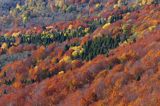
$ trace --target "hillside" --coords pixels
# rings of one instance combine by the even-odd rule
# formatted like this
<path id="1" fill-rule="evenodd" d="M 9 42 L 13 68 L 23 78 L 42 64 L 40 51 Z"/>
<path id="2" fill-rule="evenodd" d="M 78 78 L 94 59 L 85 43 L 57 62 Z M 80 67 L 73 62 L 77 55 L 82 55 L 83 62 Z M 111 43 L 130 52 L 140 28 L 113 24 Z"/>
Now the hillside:
<path id="1" fill-rule="evenodd" d="M 160 4 L 159 0 L 58 0 L 0 0 L 0 23 L 0 79 L 0 106 L 159 106 L 160 104 L 160 21 Z"/>
<path id="2" fill-rule="evenodd" d="M 32 26 L 44 26 L 54 22 L 61 21 L 69 21 L 74 20 L 81 17 L 95 16 L 98 11 L 95 13 L 90 13 L 89 15 L 89 8 L 95 5 L 96 2 L 87 0 L 63 0 L 20 0 L 0 0 L 0 20 L 1 24 L 0 27 L 1 31 L 3 28 L 3 31 L 9 29 L 7 30 L 13 29 L 19 27 L 24 28 L 28 28 Z M 103 6 L 101 6 L 97 8 L 99 11 L 103 9 Z M 98 3 L 99 0 L 97 0 Z"/>

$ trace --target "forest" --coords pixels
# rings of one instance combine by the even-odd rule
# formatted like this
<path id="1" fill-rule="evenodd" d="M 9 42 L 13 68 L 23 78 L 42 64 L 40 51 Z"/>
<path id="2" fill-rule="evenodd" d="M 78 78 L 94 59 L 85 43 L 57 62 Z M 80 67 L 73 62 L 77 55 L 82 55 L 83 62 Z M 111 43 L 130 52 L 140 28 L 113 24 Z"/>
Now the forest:
<path id="1" fill-rule="evenodd" d="M 0 0 L 0 83 L 0 106 L 159 106 L 160 104 L 160 21 L 160 0 Z"/>

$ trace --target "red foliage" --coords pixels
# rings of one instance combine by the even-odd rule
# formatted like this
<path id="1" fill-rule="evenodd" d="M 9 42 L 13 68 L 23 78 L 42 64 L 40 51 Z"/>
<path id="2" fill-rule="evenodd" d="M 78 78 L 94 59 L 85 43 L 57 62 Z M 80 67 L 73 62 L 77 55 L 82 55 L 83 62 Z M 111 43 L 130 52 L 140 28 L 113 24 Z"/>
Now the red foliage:
<path id="1" fill-rule="evenodd" d="M 49 106 L 56 105 L 63 105 L 68 106 L 72 105 L 85 106 L 109 105 L 113 106 L 120 105 L 131 105 L 135 106 L 140 105 L 151 105 L 156 106 L 160 105 L 160 80 L 160 66 L 159 62 L 160 58 L 160 44 L 159 17 L 159 7 L 151 5 L 147 5 L 137 11 L 122 15 L 123 19 L 111 23 L 107 29 L 103 29 L 100 26 L 92 33 L 80 38 L 73 38 L 61 43 L 56 42 L 48 46 L 22 45 L 11 46 L 8 50 L 4 51 L 0 48 L 0 54 L 4 53 L 4 55 L 0 55 L 0 59 L 8 55 L 9 56 L 16 55 L 19 53 L 23 54 L 25 50 L 32 54 L 24 58 L 9 62 L 6 58 L 5 63 L 0 72 L 0 106 L 11 105 L 17 106 L 22 105 L 26 106 L 35 105 Z M 65 51 L 64 46 L 80 42 L 81 48 L 87 41 L 105 34 L 103 35 L 120 36 L 124 34 L 128 34 L 129 38 L 136 34 L 136 41 L 134 42 L 121 45 L 110 51 L 107 57 L 104 55 L 99 55 L 89 61 L 84 61 L 80 58 L 74 58 L 72 55 L 73 50 L 70 49 Z M 98 16 L 81 20 L 77 20 L 66 22 L 57 22 L 47 27 L 47 30 L 53 29 L 66 30 L 71 24 L 74 28 L 83 27 L 88 27 L 87 22 L 89 22 L 98 19 Z M 112 9 L 113 6 L 118 0 L 109 0 L 105 5 L 109 7 L 102 12 L 103 16 L 107 18 L 111 16 L 122 14 L 120 13 L 128 8 L 124 6 L 122 8 Z M 40 33 L 43 31 L 41 27 L 36 27 L 28 29 L 23 29 L 20 33 Z M 71 3 L 87 2 L 87 0 L 70 0 Z M 15 28 L 7 33 L 12 34 L 20 30 Z M 90 0 L 91 3 L 95 3 L 97 0 Z M 128 30 L 131 32 L 124 33 L 124 30 Z M 66 57 L 67 61 L 61 61 Z M 125 28 L 122 27 L 126 24 Z"/>

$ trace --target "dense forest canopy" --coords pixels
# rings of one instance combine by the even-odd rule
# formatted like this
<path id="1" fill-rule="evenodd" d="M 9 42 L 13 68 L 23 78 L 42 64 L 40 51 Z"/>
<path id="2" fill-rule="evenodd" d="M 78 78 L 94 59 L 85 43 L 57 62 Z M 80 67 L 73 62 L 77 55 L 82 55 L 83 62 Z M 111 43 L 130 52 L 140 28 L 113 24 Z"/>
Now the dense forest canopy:
<path id="1" fill-rule="evenodd" d="M 160 106 L 160 40 L 160 0 L 0 0 L 0 106 L 149 106 Z"/>

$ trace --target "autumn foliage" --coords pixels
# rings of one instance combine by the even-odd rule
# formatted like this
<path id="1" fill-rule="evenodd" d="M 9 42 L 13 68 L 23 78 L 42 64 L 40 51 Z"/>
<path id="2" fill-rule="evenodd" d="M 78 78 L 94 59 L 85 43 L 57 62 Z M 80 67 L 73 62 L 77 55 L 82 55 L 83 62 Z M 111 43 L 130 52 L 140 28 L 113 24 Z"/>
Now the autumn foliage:
<path id="1" fill-rule="evenodd" d="M 26 28 L 19 27 L 8 30 L 1 31 L 0 42 L 0 106 L 6 106 L 10 105 L 17 106 L 69 106 L 122 106 L 159 106 L 160 104 L 160 80 L 160 22 L 160 6 L 156 0 L 141 0 L 137 2 L 126 0 L 65 0 L 61 0 L 54 5 L 52 0 L 48 0 L 53 11 L 62 12 L 72 11 L 73 7 L 79 8 L 84 4 L 89 5 L 80 13 L 85 16 L 68 21 L 58 21 L 43 26 L 25 27 Z M 24 20 L 26 24 L 29 20 L 24 13 Z M 16 8 L 21 9 L 21 5 L 17 5 Z M 70 8 L 67 11 L 66 8 Z"/>

